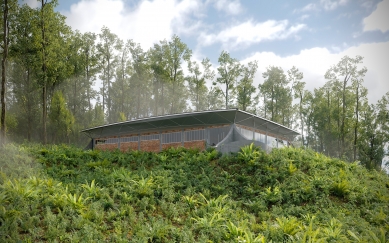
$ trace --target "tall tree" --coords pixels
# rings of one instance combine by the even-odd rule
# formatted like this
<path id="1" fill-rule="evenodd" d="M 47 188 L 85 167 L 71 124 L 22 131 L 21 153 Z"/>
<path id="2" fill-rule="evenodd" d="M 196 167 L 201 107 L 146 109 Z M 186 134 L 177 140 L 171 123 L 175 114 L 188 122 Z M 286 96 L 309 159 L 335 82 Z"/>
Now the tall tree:
<path id="1" fill-rule="evenodd" d="M 50 110 L 49 116 L 52 134 L 52 143 L 63 142 L 70 142 L 70 133 L 72 132 L 74 123 L 74 118 L 72 114 L 68 108 L 67 108 L 65 100 L 63 95 L 61 91 L 56 91 L 53 95 Z"/>
<path id="2" fill-rule="evenodd" d="M 148 55 L 149 65 L 151 69 L 153 76 L 153 88 L 154 110 L 153 108 L 154 115 L 160 115 L 158 114 L 165 115 L 165 87 L 169 79 L 169 73 L 167 69 L 167 60 L 164 58 L 163 43 L 159 44 L 154 44 L 154 47 L 149 50 Z M 161 112 L 158 110 L 161 109 Z"/>
<path id="3" fill-rule="evenodd" d="M 253 62 L 249 62 L 247 66 L 242 66 L 242 70 L 241 73 L 242 77 L 239 82 L 237 86 L 237 101 L 239 108 L 245 111 L 246 111 L 248 107 L 252 105 L 253 101 L 253 99 L 252 95 L 256 92 L 256 88 L 253 85 L 253 81 L 258 67 L 258 63 L 259 62 L 255 61 Z"/>
<path id="4" fill-rule="evenodd" d="M 270 113 L 270 118 L 271 120 L 285 125 L 286 111 L 285 107 L 291 107 L 291 102 L 292 102 L 288 86 L 288 81 L 284 72 L 282 68 L 278 67 L 271 66 L 262 74 L 264 79 L 264 83 L 260 87 L 260 91 L 264 99 L 264 103 L 266 111 Z"/>
<path id="5" fill-rule="evenodd" d="M 389 154 L 385 151 L 389 141 L 389 91 L 385 96 L 380 99 L 376 105 L 371 105 L 369 106 L 361 112 L 361 123 L 360 136 L 358 140 L 358 152 L 359 159 L 367 168 L 380 170 L 381 169 L 383 158 Z"/>
<path id="6" fill-rule="evenodd" d="M 97 46 L 97 49 L 101 58 L 101 67 L 103 71 L 102 75 L 100 77 L 103 81 L 102 93 L 103 105 L 103 110 L 106 105 L 107 111 L 108 122 L 113 122 L 114 117 L 111 113 L 111 106 L 112 102 L 110 92 L 111 94 L 111 88 L 112 78 L 114 77 L 114 73 L 116 62 L 116 56 L 115 52 L 118 46 L 117 43 L 118 39 L 117 35 L 111 32 L 108 28 L 104 26 L 101 30 L 101 32 L 99 35 L 100 41 Z"/>
<path id="7" fill-rule="evenodd" d="M 136 99 L 136 115 L 138 119 L 142 114 L 147 116 L 152 109 L 150 105 L 151 103 L 151 90 L 149 87 L 151 83 L 152 76 L 151 74 L 149 58 L 146 52 L 144 52 L 140 45 L 131 41 L 130 46 L 130 51 L 132 58 L 132 67 L 133 73 L 130 79 L 130 87 L 134 87 L 134 92 Z M 144 106 L 143 111 L 141 110 Z"/>
<path id="8" fill-rule="evenodd" d="M 98 59 L 99 57 L 97 53 L 96 46 L 96 39 L 97 37 L 95 33 L 87 32 L 82 34 L 82 38 L 81 55 L 83 60 L 84 74 L 87 84 L 87 89 L 86 89 L 88 101 L 88 106 L 90 111 L 92 110 L 92 106 L 91 99 L 94 99 L 96 94 L 92 87 L 96 78 L 96 74 L 99 72 L 98 63 Z"/>
<path id="9" fill-rule="evenodd" d="M 218 91 L 224 96 L 225 100 L 225 108 L 228 109 L 229 105 L 233 100 L 233 96 L 235 89 L 236 82 L 241 73 L 241 66 L 238 60 L 230 57 L 229 53 L 225 51 L 222 51 L 218 59 L 218 61 L 220 66 L 217 68 L 219 76 L 213 84 L 214 85 L 220 84 L 225 86 L 224 89 L 219 88 Z"/>
<path id="10" fill-rule="evenodd" d="M 6 85 L 7 62 L 9 49 L 10 39 L 10 20 L 12 17 L 12 15 L 15 16 L 17 5 L 17 0 L 2 0 L 1 3 L 1 8 L 3 13 L 2 18 L 2 23 L 1 44 L 0 44 L 2 51 L 2 61 L 1 67 L 2 71 L 0 99 L 1 104 L 0 125 L 0 144 L 5 144 L 6 140 L 6 103 L 5 99 Z"/>
<path id="11" fill-rule="evenodd" d="M 190 74 L 186 79 L 188 83 L 189 89 L 189 96 L 191 101 L 194 106 L 196 111 L 198 111 L 206 109 L 206 98 L 208 91 L 206 84 L 206 80 L 213 80 L 215 73 L 211 68 L 212 64 L 211 65 L 209 58 L 204 58 L 201 63 L 201 70 L 198 63 L 194 61 L 188 61 L 188 67 Z"/>
<path id="12" fill-rule="evenodd" d="M 39 113 L 38 105 L 39 101 L 38 86 L 36 76 L 38 68 L 40 69 L 38 56 L 39 50 L 32 37 L 36 33 L 34 23 L 31 19 L 34 19 L 36 12 L 27 5 L 24 5 L 20 7 L 16 16 L 16 22 L 14 32 L 13 44 L 10 48 L 10 55 L 13 56 L 13 67 L 14 73 L 12 74 L 13 80 L 13 87 L 12 91 L 15 97 L 15 102 L 14 106 L 15 114 L 20 124 L 24 126 L 18 126 L 17 131 L 21 133 L 21 135 L 27 135 L 27 140 L 31 141 L 34 135 L 37 134 L 37 129 L 32 129 L 38 126 L 37 114 Z"/>
<path id="13" fill-rule="evenodd" d="M 341 106 L 340 129 L 340 156 L 344 156 L 347 146 L 346 141 L 346 137 L 349 131 L 348 127 L 350 122 L 350 118 L 353 111 L 353 104 L 350 100 L 350 92 L 349 81 L 362 79 L 367 71 L 367 69 L 365 68 L 358 69 L 358 65 L 362 64 L 364 58 L 360 56 L 353 58 L 346 56 L 339 61 L 339 63 L 331 67 L 325 74 L 325 78 L 333 82 L 341 82 Z"/>
<path id="14" fill-rule="evenodd" d="M 178 106 L 181 105 L 181 108 L 187 106 L 180 103 L 180 98 L 184 97 L 184 75 L 182 67 L 182 62 L 188 62 L 192 54 L 191 50 L 187 46 L 186 44 L 182 42 L 180 38 L 175 34 L 169 42 L 163 41 L 162 45 L 164 48 L 164 57 L 166 61 L 167 66 L 166 66 L 169 76 L 169 80 L 171 84 L 171 96 L 170 98 L 171 102 L 170 113 L 172 114 L 178 112 Z M 184 99 L 181 101 L 185 101 Z"/>
<path id="15" fill-rule="evenodd" d="M 301 81 L 303 78 L 303 73 L 299 71 L 296 67 L 293 66 L 290 70 L 287 71 L 289 81 L 292 85 L 291 93 L 293 91 L 294 93 L 293 98 L 297 99 L 299 100 L 298 107 L 299 118 L 300 124 L 302 145 L 304 145 L 304 126 L 303 107 L 306 90 L 305 92 L 305 82 Z"/>
<path id="16" fill-rule="evenodd" d="M 39 83 L 42 90 L 42 140 L 45 145 L 47 142 L 47 119 L 48 97 L 48 89 L 62 81 L 71 74 L 67 65 L 65 56 L 67 51 L 67 47 L 66 37 L 70 31 L 69 27 L 65 23 L 65 17 L 57 12 L 53 10 L 58 4 L 58 0 L 53 0 L 50 2 L 43 0 L 41 0 L 41 7 L 37 11 L 36 26 L 38 27 L 36 33 L 33 37 L 39 50 L 39 56 L 41 68 L 40 72 L 38 73 L 39 77 Z"/>

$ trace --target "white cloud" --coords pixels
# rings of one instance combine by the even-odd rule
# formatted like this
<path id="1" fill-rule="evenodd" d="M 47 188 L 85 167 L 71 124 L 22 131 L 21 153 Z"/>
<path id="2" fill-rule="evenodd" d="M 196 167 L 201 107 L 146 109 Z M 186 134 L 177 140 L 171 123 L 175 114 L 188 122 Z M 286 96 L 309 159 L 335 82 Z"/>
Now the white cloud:
<path id="1" fill-rule="evenodd" d="M 308 4 L 301 9 L 300 12 L 307 12 L 317 10 L 317 8 L 316 4 L 312 3 L 311 3 L 309 4 Z"/>
<path id="2" fill-rule="evenodd" d="M 226 12 L 227 14 L 234 15 L 241 13 L 243 10 L 239 0 L 229 1 L 231 0 L 217 0 L 214 5 L 217 10 Z"/>
<path id="3" fill-rule="evenodd" d="M 303 8 L 292 11 L 295 13 L 307 12 L 318 11 L 322 8 L 327 11 L 334 10 L 340 6 L 343 6 L 347 4 L 348 0 L 320 0 L 320 4 L 310 3 L 304 6 Z"/>
<path id="4" fill-rule="evenodd" d="M 257 43 L 268 40 L 283 39 L 287 38 L 291 36 L 295 36 L 298 32 L 305 28 L 305 24 L 300 24 L 289 27 L 289 24 L 287 20 L 277 21 L 273 20 L 269 20 L 265 22 L 259 23 L 258 24 L 251 20 L 238 24 L 225 29 L 216 34 L 212 34 L 202 33 L 198 40 L 200 44 L 206 46 L 211 45 L 215 43 L 222 43 L 223 47 L 228 48 L 242 48 L 254 43 Z"/>
<path id="5" fill-rule="evenodd" d="M 301 20 L 299 21 L 304 21 L 304 20 L 309 18 L 311 16 L 307 14 L 305 14 L 303 15 L 299 18 Z"/>
<path id="6" fill-rule="evenodd" d="M 389 0 L 385 0 L 377 4 L 377 9 L 374 11 L 367 17 L 363 19 L 363 24 L 364 26 L 363 31 L 370 31 L 379 30 L 384 33 L 385 32 L 389 30 L 389 19 L 388 15 L 389 11 Z"/>
<path id="7" fill-rule="evenodd" d="M 73 29 L 77 29 L 82 32 L 91 31 L 89 32 L 99 33 L 102 27 L 106 26 L 114 33 L 124 40 L 131 39 L 141 44 L 144 49 L 147 49 L 159 41 L 164 39 L 168 39 L 174 34 L 184 34 L 197 28 L 202 24 L 198 21 L 193 21 L 190 17 L 197 14 L 202 6 L 201 1 L 185 0 L 179 2 L 175 0 L 153 0 L 155 1 L 142 0 L 132 8 L 127 7 L 124 0 L 83 0 L 71 6 L 70 11 L 62 13 L 67 17 L 67 22 Z"/>
<path id="8" fill-rule="evenodd" d="M 255 86 L 263 82 L 262 73 L 270 66 L 275 66 L 282 67 L 285 72 L 294 66 L 304 73 L 304 80 L 306 83 L 306 88 L 312 91 L 314 88 L 318 88 L 324 85 L 326 81 L 324 77 L 325 72 L 333 65 L 337 64 L 343 56 L 347 55 L 353 58 L 357 55 L 364 57 L 363 64 L 368 70 L 364 80 L 364 86 L 368 88 L 369 92 L 368 97 L 370 101 L 374 103 L 389 91 L 389 84 L 388 80 L 389 74 L 389 69 L 386 67 L 389 62 L 389 42 L 381 43 L 364 44 L 357 46 L 348 48 L 338 53 L 331 53 L 327 48 L 314 48 L 302 50 L 298 55 L 294 55 L 281 57 L 271 52 L 258 52 L 254 53 L 242 61 L 243 64 L 253 60 L 258 60 L 259 69 L 256 75 Z"/>
<path id="9" fill-rule="evenodd" d="M 321 5 L 322 5 L 325 10 L 333 10 L 339 7 L 339 6 L 343 6 L 347 4 L 348 0 L 320 0 Z"/>

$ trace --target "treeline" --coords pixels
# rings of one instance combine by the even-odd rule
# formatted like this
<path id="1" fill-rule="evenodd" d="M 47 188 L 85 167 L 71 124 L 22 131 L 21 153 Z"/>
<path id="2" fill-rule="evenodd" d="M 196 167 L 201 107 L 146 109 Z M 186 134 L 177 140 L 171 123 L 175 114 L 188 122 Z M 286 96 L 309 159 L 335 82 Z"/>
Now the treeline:
<path id="1" fill-rule="evenodd" d="M 212 67 L 210 60 L 206 57 L 199 63 L 193 60 L 192 51 L 175 35 L 169 40 L 162 40 L 147 51 L 132 40 L 122 40 L 105 26 L 100 33 L 82 33 L 73 30 L 65 24 L 65 17 L 54 10 L 59 1 L 41 1 L 41 6 L 33 9 L 26 5 L 19 5 L 16 0 L 1 0 L 3 16 L 1 23 L 2 79 L 6 91 L 2 97 L 2 131 L 7 133 L 8 141 L 35 141 L 45 143 L 64 143 L 85 144 L 88 139 L 78 132 L 83 128 L 144 117 L 194 111 L 230 108 L 234 107 L 251 112 L 297 130 L 302 134 L 298 143 L 329 155 L 349 160 L 360 160 L 370 168 L 379 168 L 385 155 L 385 146 L 389 140 L 388 115 L 389 92 L 375 104 L 368 104 L 367 90 L 363 85 L 364 76 L 367 70 L 363 65 L 363 58 L 359 56 L 352 58 L 346 56 L 325 72 L 326 85 L 311 91 L 306 90 L 302 72 L 295 67 L 285 72 L 281 67 L 269 66 L 263 74 L 264 82 L 257 87 L 252 84 L 258 68 L 257 60 L 243 64 L 225 51 L 221 52 L 217 67 Z"/>

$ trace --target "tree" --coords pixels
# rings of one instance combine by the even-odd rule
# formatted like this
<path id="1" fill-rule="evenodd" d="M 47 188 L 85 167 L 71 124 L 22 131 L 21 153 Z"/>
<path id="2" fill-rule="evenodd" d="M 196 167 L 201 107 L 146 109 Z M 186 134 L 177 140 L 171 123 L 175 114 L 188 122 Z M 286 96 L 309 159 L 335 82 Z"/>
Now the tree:
<path id="1" fill-rule="evenodd" d="M 31 38 L 36 32 L 35 23 L 30 19 L 34 19 L 36 12 L 26 5 L 24 5 L 18 9 L 16 16 L 15 26 L 13 29 L 13 43 L 10 47 L 10 56 L 12 56 L 12 71 L 11 75 L 12 79 L 12 92 L 14 96 L 15 102 L 11 108 L 15 111 L 15 116 L 19 122 L 18 124 L 24 124 L 18 126 L 17 131 L 22 136 L 27 135 L 27 140 L 31 141 L 34 135 L 38 134 L 37 129 L 32 129 L 38 126 L 38 119 L 37 115 L 39 112 L 39 95 L 38 93 L 39 87 L 36 79 L 38 70 L 40 69 L 38 56 L 39 50 L 33 38 Z"/>
<path id="2" fill-rule="evenodd" d="M 359 158 L 361 162 L 366 168 L 371 169 L 375 169 L 380 170 L 381 168 L 383 159 L 385 155 L 385 147 L 389 141 L 388 132 L 389 117 L 388 116 L 388 109 L 386 108 L 388 104 L 389 93 L 384 97 L 380 100 L 377 105 L 371 105 L 366 108 L 361 114 L 361 124 L 363 128 L 360 131 L 360 139 L 358 139 L 358 144 Z"/>
<path id="3" fill-rule="evenodd" d="M 351 58 L 346 56 L 341 59 L 339 63 L 331 67 L 326 73 L 324 77 L 332 82 L 341 84 L 341 101 L 340 132 L 340 157 L 344 156 L 347 146 L 346 141 L 346 137 L 349 132 L 349 123 L 350 123 L 353 111 L 353 104 L 351 100 L 350 89 L 347 82 L 354 80 L 362 80 L 367 70 L 366 68 L 358 69 L 358 65 L 362 63 L 364 57 L 358 56 Z"/>
<path id="4" fill-rule="evenodd" d="M 112 102 L 110 92 L 111 94 L 111 84 L 113 76 L 114 69 L 116 64 L 115 53 L 116 48 L 117 50 L 118 44 L 117 46 L 118 39 L 117 35 L 111 32 L 108 28 L 104 26 L 101 30 L 101 33 L 99 34 L 100 42 L 97 46 L 97 49 L 101 58 L 101 67 L 103 71 L 102 75 L 99 77 L 103 80 L 102 95 L 103 102 L 102 106 L 104 111 L 105 106 L 107 106 L 107 112 L 108 122 L 112 122 L 114 118 L 111 114 L 111 106 Z"/>
<path id="5" fill-rule="evenodd" d="M 67 109 L 65 100 L 61 91 L 56 91 L 53 95 L 51 103 L 50 111 L 49 115 L 50 123 L 52 130 L 52 143 L 63 142 L 70 142 L 70 133 L 72 132 L 74 123 L 74 118 L 69 109 Z"/>
<path id="6" fill-rule="evenodd" d="M 149 50 L 148 55 L 149 65 L 151 69 L 153 77 L 152 81 L 153 87 L 154 111 L 154 115 L 160 115 L 158 114 L 165 115 L 165 85 L 169 79 L 169 74 L 167 70 L 167 63 L 163 56 L 163 48 L 162 44 L 154 44 L 154 47 Z M 159 107 L 162 110 L 159 113 Z"/>
<path id="7" fill-rule="evenodd" d="M 256 88 L 253 85 L 253 80 L 258 67 L 258 63 L 259 62 L 255 61 L 253 62 L 249 62 L 247 66 L 243 66 L 242 69 L 242 77 L 239 82 L 237 86 L 237 101 L 239 108 L 243 110 L 244 111 L 246 111 L 248 107 L 252 105 L 253 101 L 252 95 L 256 92 Z"/>
<path id="8" fill-rule="evenodd" d="M 287 86 L 289 82 L 286 77 L 282 68 L 278 67 L 271 66 L 262 74 L 264 79 L 264 83 L 260 87 L 260 91 L 264 99 L 265 117 L 267 112 L 269 112 L 271 120 L 285 125 L 285 121 L 287 116 L 287 109 L 290 109 L 292 101 L 289 89 Z"/>
<path id="9" fill-rule="evenodd" d="M 163 56 L 166 60 L 166 69 L 168 73 L 169 77 L 169 81 L 171 84 L 171 93 L 170 97 L 171 103 L 170 115 L 179 111 L 177 106 L 181 104 L 181 109 L 187 105 L 182 103 L 185 101 L 184 97 L 184 76 L 182 68 L 182 62 L 184 61 L 188 62 L 192 54 L 191 50 L 187 46 L 186 44 L 182 42 L 180 38 L 175 34 L 170 42 L 162 41 Z M 175 93 L 178 92 L 178 95 Z M 182 101 L 179 100 L 182 99 Z"/>
<path id="10" fill-rule="evenodd" d="M 224 105 L 224 102 L 222 98 L 219 94 L 220 94 L 218 89 L 214 87 L 211 87 L 208 92 L 206 98 L 206 109 L 209 110 L 215 110 L 222 109 Z"/>
<path id="11" fill-rule="evenodd" d="M 218 91 L 224 96 L 225 100 L 225 108 L 228 109 L 229 105 L 233 100 L 233 94 L 235 90 L 235 86 L 237 79 L 241 73 L 241 66 L 237 59 L 231 58 L 229 53 L 225 51 L 222 51 L 218 59 L 218 61 L 220 66 L 217 68 L 219 75 L 216 80 L 213 84 L 214 85 L 220 84 L 225 86 L 224 90 L 219 88 Z"/>
<path id="12" fill-rule="evenodd" d="M 152 77 L 147 54 L 148 53 L 144 52 L 140 45 L 131 41 L 129 44 L 129 50 L 131 54 L 132 60 L 131 71 L 132 69 L 132 74 L 130 78 L 130 87 L 132 90 L 133 97 L 135 97 L 136 111 L 136 118 L 140 118 L 142 114 L 147 116 L 149 113 L 149 108 L 151 111 L 151 99 L 148 97 L 151 97 L 151 92 L 149 88 L 151 79 Z"/>
<path id="13" fill-rule="evenodd" d="M 301 132 L 302 145 L 304 145 L 304 125 L 303 108 L 304 100 L 306 92 L 305 91 L 305 85 L 306 83 L 301 81 L 303 78 L 303 73 L 299 71 L 296 67 L 293 66 L 292 69 L 291 69 L 287 71 L 288 75 L 288 79 L 291 84 L 292 82 L 292 88 L 291 92 L 294 91 L 294 96 L 292 96 L 296 99 L 299 99 L 298 108 Z"/>
<path id="14" fill-rule="evenodd" d="M 96 34 L 89 32 L 85 32 L 87 33 L 82 34 L 82 40 L 81 52 L 80 54 L 83 60 L 84 73 L 86 80 L 87 84 L 86 89 L 88 101 L 88 105 L 90 112 L 92 109 L 91 99 L 94 99 L 96 94 L 92 88 L 96 77 L 96 75 L 99 71 L 98 64 L 98 59 L 99 57 L 97 53 L 96 46 L 96 38 L 97 38 Z"/>
<path id="15" fill-rule="evenodd" d="M 13 0 L 3 0 L 1 3 L 2 13 L 3 11 L 2 22 L 2 36 L 0 45 L 2 50 L 2 61 L 1 67 L 2 71 L 0 99 L 1 106 L 0 125 L 0 144 L 4 145 L 6 141 L 6 104 L 5 99 L 6 83 L 7 61 L 9 49 L 10 37 L 10 20 L 16 11 L 17 5 L 17 1 Z"/>
<path id="16" fill-rule="evenodd" d="M 70 30 L 68 26 L 65 25 L 65 17 L 54 11 L 54 7 L 58 5 L 58 0 L 53 0 L 50 2 L 43 0 L 41 0 L 41 8 L 36 10 L 35 24 L 33 37 L 35 41 L 35 44 L 39 51 L 38 55 L 41 68 L 37 75 L 39 76 L 39 84 L 42 89 L 42 135 L 43 143 L 47 144 L 47 125 L 48 89 L 59 83 L 70 75 L 70 70 L 65 58 L 68 48 L 65 37 L 69 34 Z"/>
<path id="17" fill-rule="evenodd" d="M 189 96 L 191 101 L 195 108 L 195 111 L 198 111 L 206 109 L 206 98 L 208 91 L 206 84 L 206 80 L 211 80 L 215 77 L 215 72 L 211 69 L 212 63 L 211 65 L 209 58 L 204 58 L 201 63 L 202 67 L 202 72 L 198 63 L 194 61 L 188 61 L 188 67 L 190 74 L 186 79 L 188 83 L 189 89 Z"/>

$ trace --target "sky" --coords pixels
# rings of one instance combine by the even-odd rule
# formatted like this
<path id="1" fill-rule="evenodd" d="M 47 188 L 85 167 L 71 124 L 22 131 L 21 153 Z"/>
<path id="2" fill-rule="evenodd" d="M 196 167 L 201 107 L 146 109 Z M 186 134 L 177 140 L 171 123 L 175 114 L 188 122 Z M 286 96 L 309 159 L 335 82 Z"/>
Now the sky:
<path id="1" fill-rule="evenodd" d="M 363 64 L 368 70 L 363 83 L 369 90 L 368 99 L 374 103 L 389 91 L 389 0 L 325 0 L 309 1 L 303 0 L 295 1 L 281 0 L 277 1 L 259 0 L 58 0 L 59 4 L 57 10 L 67 17 L 66 22 L 75 31 L 99 33 L 102 27 L 106 26 L 123 40 L 132 39 L 140 44 L 147 51 L 152 45 L 164 39 L 169 40 L 175 33 L 193 52 L 193 59 L 200 61 L 207 56 L 216 69 L 219 55 L 224 50 L 244 64 L 254 60 L 258 60 L 258 69 L 254 82 L 256 86 L 263 81 L 262 74 L 270 66 L 282 67 L 285 72 L 294 66 L 304 73 L 304 80 L 309 91 L 323 86 L 326 81 L 324 75 L 329 68 L 339 62 L 341 58 L 347 55 L 353 58 L 357 55 L 364 57 Z M 32 7 L 38 7 L 39 3 L 35 0 L 24 0 Z"/>

